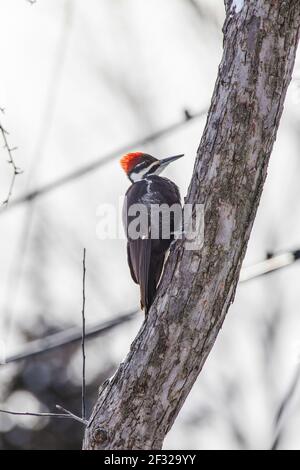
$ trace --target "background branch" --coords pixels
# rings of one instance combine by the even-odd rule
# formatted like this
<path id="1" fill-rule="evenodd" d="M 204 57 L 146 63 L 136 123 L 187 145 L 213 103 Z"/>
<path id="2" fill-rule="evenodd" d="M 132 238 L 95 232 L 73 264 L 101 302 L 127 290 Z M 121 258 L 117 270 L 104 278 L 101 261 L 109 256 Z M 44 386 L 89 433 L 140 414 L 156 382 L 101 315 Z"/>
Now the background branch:
<path id="1" fill-rule="evenodd" d="M 5 362 L 2 366 L 13 362 L 17 362 L 54 350 L 63 346 L 72 344 L 82 340 L 82 327 L 74 327 L 70 328 L 30 342 L 26 345 L 22 347 L 21 351 L 15 353 L 5 358 Z M 106 333 L 118 326 L 128 322 L 134 318 L 139 311 L 138 309 L 125 314 L 122 314 L 111 320 L 86 326 L 85 339 L 91 339 Z"/>
<path id="2" fill-rule="evenodd" d="M 121 147 L 82 166 L 74 171 L 72 171 L 65 175 L 41 187 L 31 191 L 17 198 L 10 204 L 10 208 L 18 206 L 25 203 L 29 203 L 42 196 L 57 189 L 62 186 L 80 178 L 106 164 L 112 160 L 119 157 L 131 149 L 135 149 L 148 144 L 179 129 L 189 122 L 205 115 L 206 110 L 202 110 L 194 113 L 184 110 L 184 118 L 159 130 Z"/>
<path id="3" fill-rule="evenodd" d="M 39 339 L 30 342 L 24 346 L 21 351 L 13 353 L 7 357 L 2 365 L 8 364 L 14 362 L 18 362 L 71 344 L 82 341 L 82 327 L 72 327 Z M 291 250 L 272 255 L 268 259 L 255 264 L 242 268 L 240 275 L 239 282 L 243 283 L 274 272 L 287 267 L 300 259 L 300 249 L 295 250 Z M 88 340 L 107 333 L 117 327 L 128 322 L 137 316 L 140 310 L 135 310 L 126 314 L 119 314 L 112 320 L 102 322 L 92 325 L 88 325 L 85 329 L 84 337 Z"/>

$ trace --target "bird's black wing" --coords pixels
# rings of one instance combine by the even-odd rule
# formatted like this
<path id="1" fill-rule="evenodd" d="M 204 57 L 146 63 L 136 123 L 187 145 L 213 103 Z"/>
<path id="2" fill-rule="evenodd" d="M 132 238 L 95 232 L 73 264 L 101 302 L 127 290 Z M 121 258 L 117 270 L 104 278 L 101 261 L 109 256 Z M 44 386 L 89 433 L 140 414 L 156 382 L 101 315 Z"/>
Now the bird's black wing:
<path id="1" fill-rule="evenodd" d="M 140 285 L 141 308 L 145 308 L 146 313 L 151 304 L 155 293 L 155 286 L 154 282 L 150 282 L 151 272 L 150 274 L 151 251 L 151 238 L 145 239 L 137 238 L 139 239 L 128 241 L 127 249 L 128 257 L 128 262 L 133 280 Z"/>
<path id="2" fill-rule="evenodd" d="M 147 179 L 134 183 L 128 190 L 126 194 L 126 201 L 123 211 L 123 221 L 126 234 L 128 239 L 127 250 L 128 263 L 133 281 L 140 285 L 141 307 L 145 309 L 146 315 L 154 299 L 158 283 L 163 267 L 166 252 L 172 239 L 164 240 L 151 239 L 150 214 L 151 216 L 151 204 L 161 204 L 165 203 L 171 206 L 173 203 L 180 203 L 180 196 L 177 186 L 170 180 L 153 175 Z M 128 229 L 130 222 L 135 218 L 128 215 L 128 209 L 132 203 L 139 203 L 144 205 L 148 211 L 148 216 L 149 230 L 146 237 L 134 239 L 129 236 Z M 171 229 L 174 230 L 174 222 L 171 217 Z"/>
<path id="3" fill-rule="evenodd" d="M 135 269 L 134 268 L 131 259 L 130 244 L 131 243 L 127 242 L 127 259 L 130 270 L 131 276 L 133 280 L 136 284 L 139 284 L 138 280 L 135 273 Z"/>
<path id="4" fill-rule="evenodd" d="M 150 216 L 150 211 L 144 199 L 147 192 L 147 183 L 143 180 L 132 185 L 128 190 L 126 194 L 126 201 L 123 208 L 123 222 L 128 241 L 127 246 L 127 257 L 131 275 L 134 282 L 140 285 L 141 303 L 141 307 L 147 309 L 149 305 L 149 299 L 152 298 L 151 292 L 154 288 L 150 288 L 149 279 L 151 256 L 151 233 L 149 233 L 148 227 L 145 227 L 145 233 L 139 238 L 132 238 L 130 235 L 130 224 L 136 217 L 132 215 L 129 215 L 128 211 L 132 203 L 133 204 L 141 204 L 145 207 L 146 213 Z M 148 219 L 148 225 L 150 228 L 150 218 Z"/>

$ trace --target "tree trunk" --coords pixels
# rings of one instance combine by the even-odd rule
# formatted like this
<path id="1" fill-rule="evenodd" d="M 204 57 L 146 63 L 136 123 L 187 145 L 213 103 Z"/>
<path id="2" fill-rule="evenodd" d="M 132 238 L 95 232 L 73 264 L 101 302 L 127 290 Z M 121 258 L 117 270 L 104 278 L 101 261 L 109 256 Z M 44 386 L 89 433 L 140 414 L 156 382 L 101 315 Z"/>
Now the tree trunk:
<path id="1" fill-rule="evenodd" d="M 168 260 L 157 297 L 124 363 L 120 365 L 114 377 L 103 386 L 87 427 L 83 447 L 87 449 L 159 449 L 192 387 L 215 341 L 229 307 L 233 301 L 240 270 L 267 173 L 267 166 L 278 128 L 288 85 L 291 78 L 299 36 L 300 16 L 300 0 L 227 0 L 224 33 L 224 51 L 203 136 L 199 147 L 186 202 L 204 204 L 205 218 L 204 245 L 201 250 L 185 250 L 185 239 L 177 241 Z"/>

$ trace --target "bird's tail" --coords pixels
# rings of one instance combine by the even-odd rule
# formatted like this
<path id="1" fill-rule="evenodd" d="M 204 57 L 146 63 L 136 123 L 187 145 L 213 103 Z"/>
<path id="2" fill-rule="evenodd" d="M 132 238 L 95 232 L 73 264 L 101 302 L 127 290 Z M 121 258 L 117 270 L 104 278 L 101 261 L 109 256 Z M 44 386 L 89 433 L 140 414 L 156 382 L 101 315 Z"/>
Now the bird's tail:
<path id="1" fill-rule="evenodd" d="M 141 309 L 144 309 L 145 315 L 147 315 L 155 297 L 156 292 L 157 288 L 155 280 L 153 279 L 151 275 L 149 279 L 148 277 L 148 281 L 146 285 L 140 285 L 140 293 L 141 297 L 140 301 L 141 305 Z"/>
<path id="2" fill-rule="evenodd" d="M 155 298 L 157 290 L 163 267 L 164 259 L 164 254 L 155 252 L 152 255 L 148 269 L 147 279 L 147 283 L 144 284 L 140 283 L 141 299 L 141 308 L 144 308 L 145 314 L 146 316 Z M 153 246 L 150 247 L 153 249 Z"/>
<path id="3" fill-rule="evenodd" d="M 145 312 L 146 316 L 152 303 L 156 290 L 156 284 L 152 281 L 154 281 L 151 271 L 151 237 L 144 239 L 140 239 L 140 244 L 143 245 L 139 251 L 140 256 L 139 263 L 139 273 L 140 295 L 140 299 L 141 307 Z"/>

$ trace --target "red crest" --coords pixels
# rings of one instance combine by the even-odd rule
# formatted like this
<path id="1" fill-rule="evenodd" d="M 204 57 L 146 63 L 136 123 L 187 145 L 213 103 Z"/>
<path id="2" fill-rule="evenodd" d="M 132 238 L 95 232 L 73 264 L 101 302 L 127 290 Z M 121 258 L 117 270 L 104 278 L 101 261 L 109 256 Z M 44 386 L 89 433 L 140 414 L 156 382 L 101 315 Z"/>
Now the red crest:
<path id="1" fill-rule="evenodd" d="M 138 162 L 143 154 L 142 152 L 132 152 L 134 153 L 129 153 L 125 155 L 120 159 L 120 163 L 122 167 L 127 174 L 130 173 L 130 172 Z"/>

